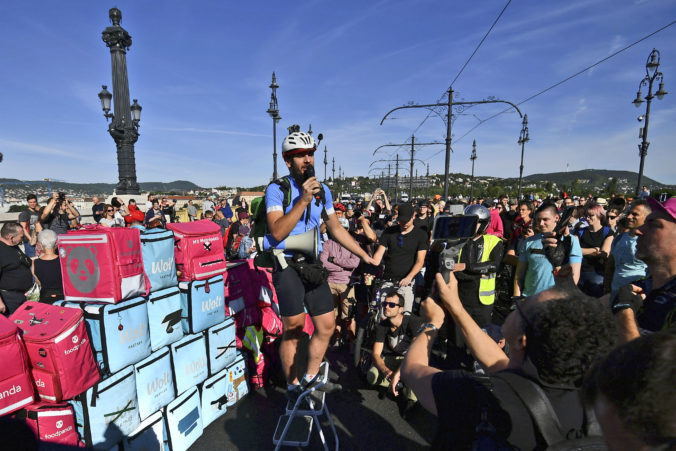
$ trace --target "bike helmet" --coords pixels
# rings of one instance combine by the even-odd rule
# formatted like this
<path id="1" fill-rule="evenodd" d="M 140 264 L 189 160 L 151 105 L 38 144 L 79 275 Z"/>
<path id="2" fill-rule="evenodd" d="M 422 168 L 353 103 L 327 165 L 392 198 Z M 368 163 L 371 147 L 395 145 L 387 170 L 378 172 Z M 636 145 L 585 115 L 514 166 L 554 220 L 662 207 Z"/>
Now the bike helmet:
<path id="1" fill-rule="evenodd" d="M 491 216 L 490 212 L 487 208 L 482 205 L 476 204 L 467 206 L 464 211 L 464 215 L 471 216 L 473 215 L 478 217 L 478 221 L 480 225 L 477 235 L 484 234 L 491 220 Z"/>
<path id="2" fill-rule="evenodd" d="M 284 139 L 282 146 L 282 154 L 284 158 L 292 156 L 296 154 L 306 152 L 312 150 L 312 151 L 316 150 L 316 144 L 315 140 L 311 135 L 304 132 L 293 132 Z"/>

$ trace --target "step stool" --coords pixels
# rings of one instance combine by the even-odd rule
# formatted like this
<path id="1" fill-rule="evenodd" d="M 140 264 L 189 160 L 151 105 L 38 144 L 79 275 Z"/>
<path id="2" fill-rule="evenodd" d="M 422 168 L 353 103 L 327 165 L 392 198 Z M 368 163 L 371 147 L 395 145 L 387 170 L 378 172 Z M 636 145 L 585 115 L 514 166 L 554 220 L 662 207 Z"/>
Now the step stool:
<path id="1" fill-rule="evenodd" d="M 326 393 L 316 390 L 327 382 L 329 367 L 328 362 L 323 362 L 320 367 L 320 377 L 318 383 L 301 394 L 295 403 L 287 402 L 285 414 L 280 416 L 273 438 L 273 442 L 276 446 L 275 451 L 282 446 L 297 446 L 304 447 L 309 444 L 313 426 L 317 427 L 320 438 L 325 450 L 329 450 L 319 419 L 322 414 L 326 416 L 335 438 L 335 450 L 339 450 L 339 439 L 325 401 Z"/>

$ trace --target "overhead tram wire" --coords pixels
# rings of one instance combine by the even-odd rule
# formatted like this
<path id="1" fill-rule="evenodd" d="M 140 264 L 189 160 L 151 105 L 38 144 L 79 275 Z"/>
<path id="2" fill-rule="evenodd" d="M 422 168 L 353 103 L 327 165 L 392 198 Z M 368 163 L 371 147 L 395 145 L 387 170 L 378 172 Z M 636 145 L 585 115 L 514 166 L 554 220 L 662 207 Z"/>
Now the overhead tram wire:
<path id="1" fill-rule="evenodd" d="M 517 105 L 521 105 L 553 89 L 574 78 L 599 65 L 634 46 L 658 33 L 676 24 L 676 20 L 668 24 L 628 45 L 604 58 L 560 81 L 517 103 Z M 463 135 L 455 140 L 456 142 L 462 139 L 484 123 L 500 115 L 512 110 L 508 108 L 489 117 L 483 120 L 482 120 Z M 429 157 L 426 161 L 428 161 L 441 152 L 437 152 Z"/>
<path id="2" fill-rule="evenodd" d="M 487 38 L 510 4 L 512 0 L 508 0 L 504 7 L 476 47 L 457 74 L 447 89 L 451 89 L 453 85 L 457 80 L 463 72 L 464 70 Z M 415 129 L 411 135 L 415 135 L 432 113 L 430 110 L 427 115 Z M 440 103 L 445 97 L 447 90 L 439 97 L 436 103 Z"/>

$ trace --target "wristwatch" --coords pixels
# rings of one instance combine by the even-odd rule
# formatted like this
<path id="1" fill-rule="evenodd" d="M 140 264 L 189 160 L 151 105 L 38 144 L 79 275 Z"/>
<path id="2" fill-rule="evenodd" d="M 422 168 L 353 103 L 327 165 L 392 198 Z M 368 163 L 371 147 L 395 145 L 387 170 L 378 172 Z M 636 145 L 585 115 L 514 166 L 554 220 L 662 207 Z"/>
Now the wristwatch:
<path id="1" fill-rule="evenodd" d="M 433 324 L 428 322 L 422 324 L 416 333 L 416 336 L 421 334 L 421 333 L 427 329 L 430 329 L 434 331 L 438 331 L 438 328 Z"/>

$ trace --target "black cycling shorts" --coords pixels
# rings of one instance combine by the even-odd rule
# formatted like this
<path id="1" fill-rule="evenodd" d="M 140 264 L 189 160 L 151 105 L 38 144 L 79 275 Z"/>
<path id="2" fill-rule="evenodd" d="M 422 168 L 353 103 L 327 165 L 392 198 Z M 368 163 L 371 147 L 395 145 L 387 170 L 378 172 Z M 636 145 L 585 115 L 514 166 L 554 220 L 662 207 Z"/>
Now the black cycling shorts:
<path id="1" fill-rule="evenodd" d="M 273 282 L 279 302 L 279 309 L 282 317 L 290 317 L 303 313 L 306 306 L 309 315 L 314 317 L 325 313 L 332 312 L 334 308 L 332 295 L 329 286 L 326 282 L 315 287 L 309 287 L 305 285 L 296 271 L 291 266 L 283 270 L 278 270 L 273 272 Z"/>

